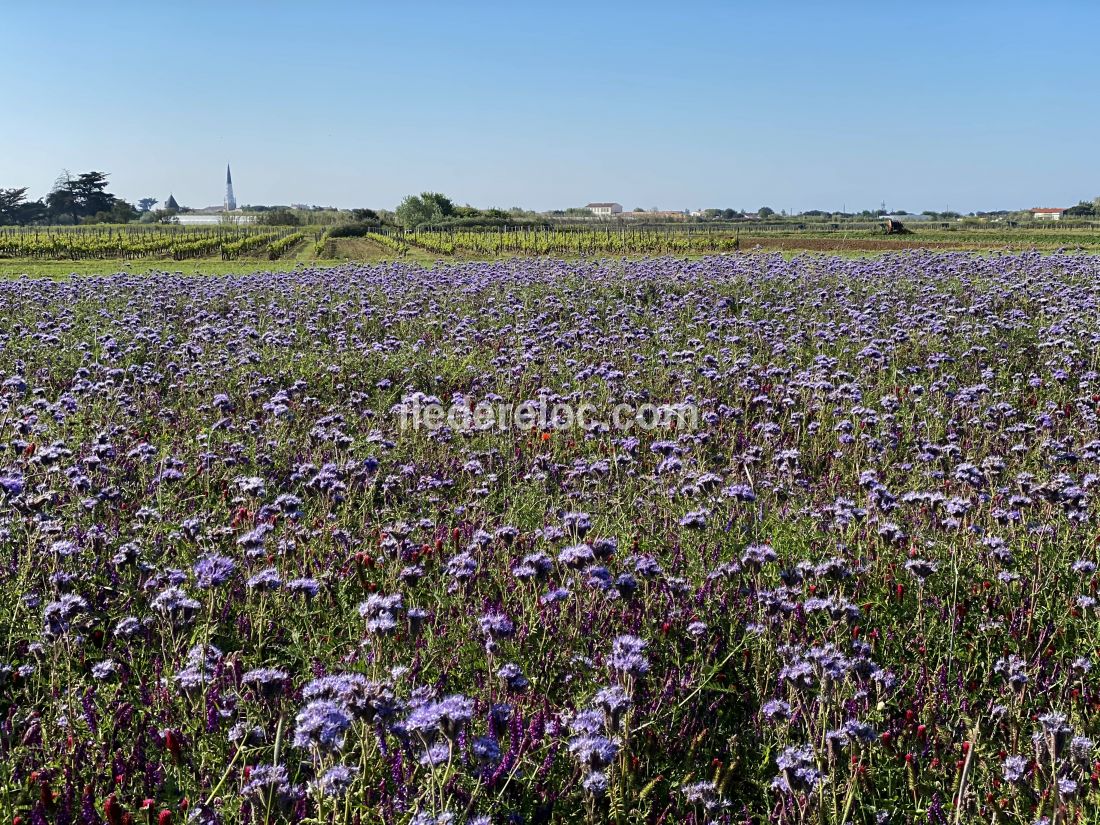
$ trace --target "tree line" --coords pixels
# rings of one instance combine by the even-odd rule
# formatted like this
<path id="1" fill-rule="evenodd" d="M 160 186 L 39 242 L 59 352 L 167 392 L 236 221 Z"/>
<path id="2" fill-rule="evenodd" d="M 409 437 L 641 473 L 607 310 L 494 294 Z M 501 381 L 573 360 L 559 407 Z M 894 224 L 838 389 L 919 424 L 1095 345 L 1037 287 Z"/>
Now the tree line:
<path id="1" fill-rule="evenodd" d="M 44 199 L 27 200 L 28 187 L 0 189 L 0 225 L 24 225 L 42 223 L 65 224 L 88 223 L 126 223 L 136 219 L 142 214 L 138 208 L 108 191 L 108 173 L 97 171 L 86 172 L 74 176 L 65 170 L 57 179 L 52 189 Z M 157 201 L 147 198 L 140 202 L 146 211 Z"/>
<path id="2" fill-rule="evenodd" d="M 1091 201 L 1081 201 L 1075 206 L 1066 209 L 1064 213 L 1064 217 L 1100 218 L 1100 196 Z"/>
<path id="3" fill-rule="evenodd" d="M 0 226 L 43 224 L 116 223 L 167 218 L 181 210 L 171 199 L 162 210 L 152 211 L 158 200 L 151 197 L 141 198 L 136 206 L 107 191 L 109 173 L 92 170 L 75 176 L 64 170 L 46 197 L 38 200 L 27 200 L 28 187 L 0 189 Z M 590 216 L 587 208 L 575 208 L 543 215 L 516 207 L 506 210 L 495 208 L 481 209 L 468 205 L 458 205 L 449 197 L 439 192 L 423 192 L 405 198 L 393 213 L 363 209 L 351 211 L 352 222 L 367 228 L 392 223 L 407 229 L 432 228 L 465 229 L 549 225 L 548 217 Z M 794 217 L 838 220 L 851 219 L 874 219 L 888 214 L 905 215 L 905 210 L 878 209 L 854 213 L 807 210 Z M 245 207 L 260 214 L 257 223 L 271 225 L 300 225 L 303 221 L 296 212 L 286 207 L 255 207 Z M 712 208 L 694 214 L 696 220 L 736 220 L 746 216 L 742 210 Z M 1083 201 L 1065 211 L 1065 217 L 1100 218 L 1099 198 L 1092 202 Z M 764 205 L 757 210 L 756 217 L 766 219 L 778 215 L 788 217 L 786 210 L 779 213 Z M 961 217 L 959 213 L 926 211 L 921 214 L 934 219 L 944 220 Z M 974 213 L 978 216 L 1010 216 L 1010 211 Z M 634 213 L 645 212 L 639 207 Z"/>
<path id="4" fill-rule="evenodd" d="M 460 229 L 467 228 L 490 228 L 512 226 L 548 225 L 545 216 L 516 207 L 506 210 L 495 208 L 481 209 L 468 205 L 458 205 L 446 195 L 435 192 L 424 192 L 418 195 L 409 195 L 402 201 L 393 214 L 395 222 L 406 229 L 414 229 L 422 227 Z"/>

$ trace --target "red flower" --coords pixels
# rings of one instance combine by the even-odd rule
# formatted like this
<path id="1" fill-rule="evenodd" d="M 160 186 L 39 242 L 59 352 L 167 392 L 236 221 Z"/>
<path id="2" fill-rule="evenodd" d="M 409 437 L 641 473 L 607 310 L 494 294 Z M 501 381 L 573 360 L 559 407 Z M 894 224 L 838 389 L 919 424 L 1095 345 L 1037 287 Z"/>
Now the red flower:
<path id="1" fill-rule="evenodd" d="M 105 799 L 104 804 L 104 813 L 108 822 L 112 825 L 122 825 L 125 811 L 112 794 Z"/>
<path id="2" fill-rule="evenodd" d="M 175 731 L 170 729 L 165 732 L 165 745 L 167 749 L 171 754 L 178 764 L 182 757 L 181 751 L 182 749 L 182 743 L 180 735 Z"/>

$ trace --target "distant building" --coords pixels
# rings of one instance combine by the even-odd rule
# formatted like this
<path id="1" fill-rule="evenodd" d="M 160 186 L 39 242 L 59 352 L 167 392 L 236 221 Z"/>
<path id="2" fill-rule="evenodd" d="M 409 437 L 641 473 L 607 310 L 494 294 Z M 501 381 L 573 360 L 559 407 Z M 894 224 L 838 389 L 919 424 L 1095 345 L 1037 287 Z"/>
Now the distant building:
<path id="1" fill-rule="evenodd" d="M 1035 220 L 1060 220 L 1063 214 L 1066 210 L 1063 208 L 1034 208 L 1029 211 Z"/>
<path id="2" fill-rule="evenodd" d="M 669 210 L 652 210 L 639 212 L 638 211 L 622 213 L 621 217 L 629 219 L 642 221 L 651 220 L 683 220 L 687 218 L 689 214 L 685 211 Z"/>
<path id="3" fill-rule="evenodd" d="M 178 210 L 180 207 L 173 194 L 170 194 L 168 199 L 164 202 L 164 208 L 167 210 Z"/>
<path id="4" fill-rule="evenodd" d="M 605 203 L 590 203 L 585 206 L 593 215 L 600 217 L 608 217 L 614 215 L 621 214 L 623 210 L 621 204 L 609 202 Z"/>
<path id="5" fill-rule="evenodd" d="M 206 226 L 229 224 L 239 225 L 255 223 L 257 216 L 252 214 L 227 214 L 223 212 L 213 213 L 199 213 L 191 212 L 178 215 L 171 218 L 171 222 L 181 225 Z"/>

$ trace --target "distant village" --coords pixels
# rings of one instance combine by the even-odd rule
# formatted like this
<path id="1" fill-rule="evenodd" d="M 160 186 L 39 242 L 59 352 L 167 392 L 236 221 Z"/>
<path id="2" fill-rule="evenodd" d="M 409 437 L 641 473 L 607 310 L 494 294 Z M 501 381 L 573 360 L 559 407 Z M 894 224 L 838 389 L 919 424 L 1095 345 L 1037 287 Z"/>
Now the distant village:
<path id="1" fill-rule="evenodd" d="M 230 165 L 227 163 L 225 196 L 222 204 L 198 209 L 182 209 L 172 193 L 164 203 L 164 211 L 172 213 L 166 217 L 170 222 L 182 225 L 222 224 L 226 223 L 245 224 L 255 223 L 258 216 L 253 213 L 246 213 L 238 209 L 234 191 Z"/>
<path id="2" fill-rule="evenodd" d="M 346 209 L 297 203 L 282 206 L 238 205 L 230 164 L 226 165 L 222 203 L 198 208 L 181 204 L 171 191 L 163 202 L 152 196 L 131 203 L 107 191 L 109 173 L 93 171 L 74 176 L 64 171 L 45 198 L 33 201 L 27 198 L 27 188 L 0 189 L 0 226 L 92 224 L 165 223 L 196 226 L 225 224 L 328 225 L 350 222 L 382 224 L 406 228 L 481 228 L 546 226 L 555 223 L 718 223 L 792 223 L 809 225 L 883 222 L 891 232 L 912 223 L 933 222 L 1018 225 L 1064 221 L 1100 221 L 1100 197 L 1069 207 L 1040 206 L 1018 210 L 976 211 L 965 215 L 948 209 L 915 213 L 900 209 L 887 210 L 885 201 L 876 209 L 830 211 L 813 209 L 797 212 L 763 206 L 753 210 L 726 208 L 667 209 L 638 207 L 628 210 L 616 201 L 593 201 L 581 206 L 539 212 L 518 207 L 506 209 L 474 207 L 460 204 L 436 191 L 406 196 L 395 209 Z"/>
<path id="3" fill-rule="evenodd" d="M 912 222 L 959 220 L 976 217 L 991 222 L 1030 220 L 1043 221 L 1057 221 L 1065 217 L 1100 218 L 1100 196 L 1091 203 L 1083 201 L 1076 207 L 1037 207 L 1026 210 L 971 213 L 968 217 L 946 209 L 942 212 L 930 211 L 914 214 L 901 210 L 887 211 L 884 202 L 879 210 L 866 210 L 856 213 L 815 210 L 790 214 L 764 207 L 752 212 L 729 208 L 706 208 L 671 210 L 634 208 L 628 211 L 618 202 L 591 202 L 582 207 L 536 212 L 515 208 L 508 210 L 480 210 L 464 207 L 471 212 L 519 218 L 664 222 L 689 221 L 740 221 L 755 222 L 788 218 L 827 220 L 867 219 Z M 233 187 L 231 169 L 227 163 L 223 204 L 194 209 L 181 207 L 171 193 L 163 205 L 171 222 L 186 225 L 214 224 L 230 222 L 240 224 L 256 223 L 260 217 L 254 206 L 246 210 L 238 209 Z M 292 204 L 290 208 L 296 210 L 317 209 L 304 204 Z M 450 203 L 448 199 L 434 193 L 423 193 L 421 198 L 431 196 Z M 419 196 L 411 196 L 405 201 L 414 200 Z"/>
<path id="4" fill-rule="evenodd" d="M 746 212 L 728 209 L 688 209 L 676 211 L 638 208 L 625 212 L 621 204 L 614 202 L 594 202 L 588 204 L 581 210 L 567 210 L 561 214 L 586 212 L 596 218 L 628 220 L 633 219 L 658 220 L 716 219 L 758 221 L 776 217 L 777 213 L 766 207 L 756 212 Z M 969 217 L 986 217 L 992 220 L 1004 220 L 1012 216 L 1042 221 L 1058 221 L 1064 217 L 1100 217 L 1100 196 L 1091 203 L 1083 202 L 1076 207 L 1038 207 L 1016 212 L 1007 210 L 973 213 Z M 889 212 L 884 208 L 873 212 L 855 213 L 828 213 L 818 210 L 792 214 L 778 213 L 782 217 L 850 217 L 862 215 L 917 222 L 967 217 L 959 213 L 926 211 L 919 214 L 913 214 L 903 211 Z"/>

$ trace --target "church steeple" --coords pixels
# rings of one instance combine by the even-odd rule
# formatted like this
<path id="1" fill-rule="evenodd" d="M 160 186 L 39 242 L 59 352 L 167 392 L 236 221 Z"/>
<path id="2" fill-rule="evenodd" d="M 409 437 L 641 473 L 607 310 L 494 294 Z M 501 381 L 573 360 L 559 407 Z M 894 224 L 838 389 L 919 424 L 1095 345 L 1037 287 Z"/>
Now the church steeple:
<path id="1" fill-rule="evenodd" d="M 226 211 L 232 211 L 236 210 L 237 206 L 234 194 L 230 167 L 227 162 L 226 179 L 226 185 L 224 207 Z"/>

